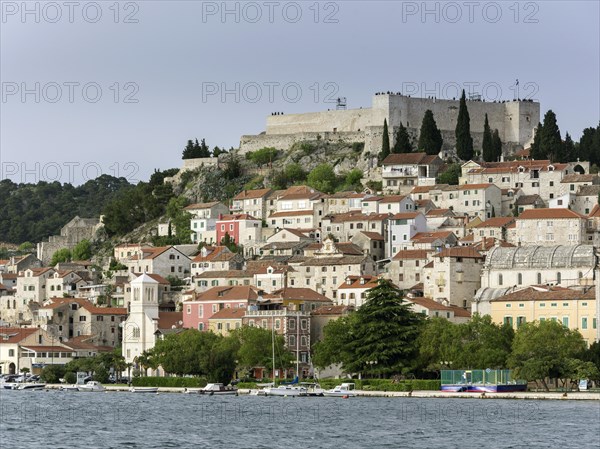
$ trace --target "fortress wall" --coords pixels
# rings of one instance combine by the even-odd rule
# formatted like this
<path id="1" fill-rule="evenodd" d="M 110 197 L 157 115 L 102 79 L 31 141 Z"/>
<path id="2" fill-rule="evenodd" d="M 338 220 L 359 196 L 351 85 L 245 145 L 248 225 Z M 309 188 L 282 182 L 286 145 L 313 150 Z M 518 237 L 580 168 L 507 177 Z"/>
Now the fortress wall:
<path id="1" fill-rule="evenodd" d="M 272 135 L 291 134 L 305 132 L 333 132 L 335 127 L 338 132 L 354 132 L 360 130 L 364 130 L 365 127 L 371 125 L 371 116 L 372 110 L 369 108 L 365 109 L 337 110 L 296 114 L 287 114 L 267 117 L 266 135 Z M 380 123 L 383 124 L 383 118 Z"/>
<path id="2" fill-rule="evenodd" d="M 337 142 L 341 140 L 349 143 L 356 142 L 362 142 L 366 139 L 362 130 L 359 132 L 306 132 L 290 134 L 277 134 L 271 135 L 267 134 L 253 135 L 246 135 L 241 137 L 240 144 L 240 154 L 244 154 L 250 151 L 255 151 L 264 147 L 273 147 L 279 150 L 288 150 L 294 143 L 302 141 L 312 141 L 320 139 L 324 141 Z"/>

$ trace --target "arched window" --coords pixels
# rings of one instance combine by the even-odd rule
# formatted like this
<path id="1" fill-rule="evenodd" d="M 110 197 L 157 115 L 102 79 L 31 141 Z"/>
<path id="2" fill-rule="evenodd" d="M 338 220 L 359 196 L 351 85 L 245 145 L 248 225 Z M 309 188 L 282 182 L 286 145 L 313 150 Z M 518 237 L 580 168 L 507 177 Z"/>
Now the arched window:
<path id="1" fill-rule="evenodd" d="M 522 273 L 518 273 L 518 277 L 517 281 L 518 285 L 522 285 L 523 281 L 522 280 Z"/>

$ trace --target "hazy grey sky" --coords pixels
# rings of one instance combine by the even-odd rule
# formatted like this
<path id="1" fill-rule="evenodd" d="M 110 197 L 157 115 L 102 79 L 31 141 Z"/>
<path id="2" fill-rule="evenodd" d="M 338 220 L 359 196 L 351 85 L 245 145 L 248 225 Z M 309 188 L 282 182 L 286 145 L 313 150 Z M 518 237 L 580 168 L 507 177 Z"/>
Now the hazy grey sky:
<path id="1" fill-rule="evenodd" d="M 1 1 L 0 52 L 2 95 L 0 106 L 0 179 L 9 176 L 16 181 L 58 180 L 80 183 L 101 173 L 118 174 L 133 180 L 146 180 L 154 168 L 180 167 L 181 152 L 188 138 L 205 138 L 209 146 L 238 147 L 240 135 L 263 132 L 266 118 L 272 111 L 305 112 L 330 108 L 327 98 L 347 97 L 349 108 L 369 107 L 374 91 L 412 91 L 413 96 L 454 96 L 457 84 L 491 99 L 513 99 L 515 79 L 519 79 L 520 96 L 540 100 L 542 113 L 551 108 L 556 112 L 563 137 L 567 130 L 578 140 L 583 128 L 597 125 L 600 118 L 600 10 L 598 1 L 482 2 L 376 2 L 348 1 L 326 2 L 205 2 L 197 1 L 79 2 L 28 2 Z"/>

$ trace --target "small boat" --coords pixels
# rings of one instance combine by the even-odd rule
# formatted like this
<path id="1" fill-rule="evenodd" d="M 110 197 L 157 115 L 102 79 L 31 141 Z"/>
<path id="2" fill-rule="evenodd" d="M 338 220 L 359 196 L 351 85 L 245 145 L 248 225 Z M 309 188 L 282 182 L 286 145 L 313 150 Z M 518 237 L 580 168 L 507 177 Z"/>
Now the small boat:
<path id="1" fill-rule="evenodd" d="M 0 388 L 3 389 L 10 389 L 8 390 L 16 389 L 20 384 L 21 383 L 13 382 L 1 382 L 0 384 Z"/>
<path id="2" fill-rule="evenodd" d="M 46 386 L 46 384 L 40 383 L 21 383 L 15 388 L 18 390 L 29 390 L 38 391 L 43 390 Z"/>
<path id="3" fill-rule="evenodd" d="M 86 384 L 82 385 L 77 385 L 77 387 L 78 391 L 83 392 L 102 392 L 106 390 L 104 388 L 99 382 L 95 381 L 88 381 Z"/>
<path id="4" fill-rule="evenodd" d="M 342 397 L 346 396 L 347 397 L 356 396 L 355 387 L 355 383 L 342 383 L 341 385 L 337 385 L 334 389 L 323 391 L 323 395 L 327 397 Z"/>
<path id="5" fill-rule="evenodd" d="M 76 385 L 64 385 L 59 388 L 60 391 L 79 391 L 78 386 Z"/>
<path id="6" fill-rule="evenodd" d="M 230 386 L 225 386 L 221 383 L 209 383 L 203 388 L 198 391 L 199 394 L 210 395 L 238 395 L 237 388 Z"/>
<path id="7" fill-rule="evenodd" d="M 266 396 L 308 396 L 308 390 L 306 387 L 289 385 L 280 385 L 275 387 L 268 387 L 264 389 Z"/>
<path id="8" fill-rule="evenodd" d="M 128 390 L 133 393 L 158 393 L 158 387 L 132 387 Z"/>
<path id="9" fill-rule="evenodd" d="M 307 388 L 307 396 L 313 396 L 311 397 L 320 396 L 324 396 L 324 394 L 325 390 L 321 388 L 321 386 L 317 383 L 305 382 L 301 382 L 300 385 Z"/>

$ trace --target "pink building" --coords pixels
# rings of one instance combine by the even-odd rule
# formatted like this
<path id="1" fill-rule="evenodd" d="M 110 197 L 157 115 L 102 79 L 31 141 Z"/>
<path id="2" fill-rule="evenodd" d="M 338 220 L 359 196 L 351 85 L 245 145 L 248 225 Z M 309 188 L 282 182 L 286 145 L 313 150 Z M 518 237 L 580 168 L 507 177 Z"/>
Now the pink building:
<path id="1" fill-rule="evenodd" d="M 262 221 L 247 214 L 232 214 L 219 217 L 216 224 L 217 238 L 217 242 L 220 243 L 227 233 L 235 243 L 240 245 L 244 245 L 256 243 L 262 241 Z"/>
<path id="2" fill-rule="evenodd" d="M 204 331 L 209 329 L 209 319 L 217 312 L 225 308 L 241 308 L 246 309 L 249 302 L 255 302 L 259 297 L 259 290 L 250 286 L 223 286 L 212 288 L 204 292 L 196 294 L 194 298 L 183 301 L 183 326 L 186 328 L 193 328 Z"/>

